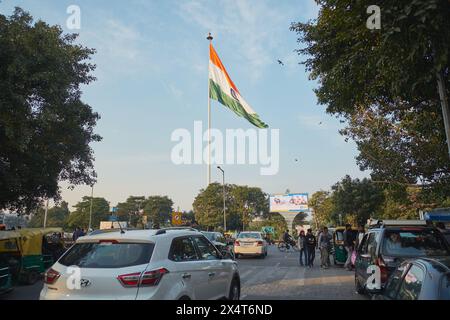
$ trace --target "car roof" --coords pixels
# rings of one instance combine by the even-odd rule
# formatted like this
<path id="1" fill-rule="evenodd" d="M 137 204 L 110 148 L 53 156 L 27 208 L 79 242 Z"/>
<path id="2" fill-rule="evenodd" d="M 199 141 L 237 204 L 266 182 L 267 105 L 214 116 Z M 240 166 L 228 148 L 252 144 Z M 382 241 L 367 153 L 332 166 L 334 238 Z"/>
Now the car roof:
<path id="1" fill-rule="evenodd" d="M 160 238 L 164 238 L 176 236 L 190 235 L 194 234 L 195 235 L 202 234 L 199 232 L 194 230 L 188 229 L 157 229 L 135 230 L 124 230 L 124 233 L 117 231 L 101 233 L 92 235 L 88 235 L 80 237 L 76 242 L 88 242 L 94 240 L 106 239 L 119 240 L 150 240 L 154 241 Z"/>
<path id="2" fill-rule="evenodd" d="M 422 257 L 415 260 L 416 261 L 423 264 L 431 266 L 434 269 L 439 272 L 445 273 L 450 272 L 450 256 L 443 256 L 441 257 Z"/>

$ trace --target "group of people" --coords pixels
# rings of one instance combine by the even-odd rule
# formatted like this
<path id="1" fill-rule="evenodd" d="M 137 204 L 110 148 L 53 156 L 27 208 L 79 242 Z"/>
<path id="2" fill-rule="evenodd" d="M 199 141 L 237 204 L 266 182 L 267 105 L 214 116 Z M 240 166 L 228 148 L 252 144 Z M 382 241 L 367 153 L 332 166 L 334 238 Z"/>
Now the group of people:
<path id="1" fill-rule="evenodd" d="M 85 230 L 79 227 L 76 227 L 76 228 L 72 236 L 72 240 L 75 241 L 80 237 L 84 236 L 86 235 Z"/>
<path id="2" fill-rule="evenodd" d="M 303 230 L 301 231 L 297 241 L 297 245 L 300 253 L 299 260 L 300 265 L 312 268 L 314 264 L 315 254 L 317 248 L 320 252 L 320 267 L 326 269 L 330 267 L 330 255 L 332 247 L 332 236 L 327 227 L 323 227 L 318 233 L 317 237 L 313 234 L 311 229 L 308 229 L 306 235 Z M 344 265 L 348 270 L 352 270 L 353 267 L 351 259 L 353 253 L 361 241 L 364 235 L 364 226 L 359 226 L 357 236 L 352 230 L 352 225 L 347 224 L 343 233 L 344 246 L 347 253 L 347 259 Z"/>
<path id="3" fill-rule="evenodd" d="M 306 234 L 302 229 L 296 243 L 289 234 L 289 230 L 286 230 L 283 236 L 283 240 L 285 243 L 288 250 L 290 245 L 297 245 L 300 253 L 300 259 L 299 261 L 301 266 L 306 266 L 312 268 L 314 263 L 315 255 L 315 251 L 317 244 L 316 238 L 312 232 L 312 229 L 308 229 Z"/>

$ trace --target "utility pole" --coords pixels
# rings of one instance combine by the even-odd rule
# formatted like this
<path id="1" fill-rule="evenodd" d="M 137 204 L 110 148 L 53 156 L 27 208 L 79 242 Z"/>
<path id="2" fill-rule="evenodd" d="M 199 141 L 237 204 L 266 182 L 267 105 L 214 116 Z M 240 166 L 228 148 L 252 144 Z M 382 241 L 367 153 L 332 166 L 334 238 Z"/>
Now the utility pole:
<path id="1" fill-rule="evenodd" d="M 92 217 L 93 201 L 93 196 L 94 184 L 92 184 L 91 189 L 91 193 L 90 206 L 89 223 L 88 231 L 89 233 L 92 228 Z"/>
<path id="2" fill-rule="evenodd" d="M 224 233 L 227 229 L 226 222 L 226 194 L 225 183 L 224 170 L 219 166 L 216 167 L 222 172 L 223 180 L 223 210 L 224 228 Z"/>
<path id="3" fill-rule="evenodd" d="M 47 219 L 48 209 L 49 204 L 49 200 L 47 198 L 46 203 L 45 212 L 44 216 L 44 220 L 43 227 L 46 228 Z"/>
<path id="4" fill-rule="evenodd" d="M 448 149 L 449 157 L 450 155 L 450 112 L 448 104 L 448 100 L 445 87 L 444 78 L 442 74 L 442 70 L 437 73 L 437 78 L 438 88 L 441 105 L 443 117 L 445 131 Z"/>

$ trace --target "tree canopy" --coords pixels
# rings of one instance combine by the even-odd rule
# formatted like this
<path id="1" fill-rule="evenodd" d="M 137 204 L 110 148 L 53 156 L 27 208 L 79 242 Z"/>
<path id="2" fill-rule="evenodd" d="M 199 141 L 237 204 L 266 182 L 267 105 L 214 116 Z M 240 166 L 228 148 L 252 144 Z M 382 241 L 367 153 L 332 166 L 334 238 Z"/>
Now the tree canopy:
<path id="1" fill-rule="evenodd" d="M 149 196 L 146 200 L 144 209 L 145 215 L 147 215 L 153 224 L 161 225 L 162 224 L 168 224 L 171 220 L 171 215 L 173 211 L 173 201 L 167 196 Z"/>
<path id="2" fill-rule="evenodd" d="M 89 143 L 102 140 L 100 136 L 94 133 L 94 128 L 99 117 L 90 106 L 81 100 L 81 86 L 89 84 L 95 79 L 91 74 L 95 66 L 88 62 L 95 50 L 74 43 L 78 35 L 73 34 L 64 34 L 59 26 L 51 26 L 41 20 L 34 22 L 32 16 L 17 7 L 11 17 L 0 15 L 0 208 L 28 211 L 38 206 L 44 198 L 60 199 L 59 181 L 67 181 L 72 185 L 91 184 L 96 180 L 93 166 L 94 156 Z"/>
<path id="3" fill-rule="evenodd" d="M 227 229 L 237 230 L 236 229 L 242 230 L 243 224 L 248 227 L 253 218 L 257 216 L 266 216 L 269 210 L 269 207 L 267 195 L 258 187 L 240 186 L 232 184 L 225 184 L 226 200 L 226 211 Z M 206 189 L 202 189 L 195 199 L 193 205 L 196 221 L 202 226 L 209 228 L 214 228 L 219 226 L 223 226 L 223 186 L 218 183 L 211 183 Z"/>
<path id="4" fill-rule="evenodd" d="M 70 213 L 67 202 L 63 201 L 62 200 L 61 204 L 48 209 L 46 227 L 65 227 L 68 218 Z M 43 227 L 44 225 L 45 207 L 40 207 L 32 217 L 28 223 L 28 227 L 37 228 Z"/>
<path id="5" fill-rule="evenodd" d="M 446 0 L 412 0 L 384 1 L 380 4 L 381 14 L 381 29 L 370 29 L 365 26 L 369 15 L 365 11 L 374 2 L 367 0 L 358 1 L 342 0 L 317 0 L 320 10 L 318 19 L 304 23 L 293 23 L 290 29 L 298 33 L 302 47 L 297 52 L 307 57 L 304 63 L 312 79 L 319 80 L 319 87 L 315 90 L 319 103 L 326 106 L 327 112 L 342 118 L 348 127 L 340 132 L 356 142 L 359 152 L 357 162 L 362 170 L 371 170 L 372 179 L 390 188 L 402 187 L 405 191 L 409 186 L 419 185 L 420 189 L 417 199 L 427 206 L 434 201 L 443 202 L 450 196 L 450 161 L 447 150 L 443 120 L 437 87 L 437 74 L 442 74 L 447 90 L 450 86 L 449 71 L 450 43 L 450 2 Z"/>
<path id="6" fill-rule="evenodd" d="M 81 227 L 87 229 L 89 225 L 90 211 L 91 201 L 91 197 L 84 196 L 81 201 L 74 206 L 75 210 L 71 212 L 67 220 L 67 226 L 69 229 L 73 229 L 77 227 Z M 100 225 L 100 221 L 107 221 L 110 215 L 109 210 L 109 202 L 105 199 L 101 197 L 94 197 L 92 200 L 92 220 L 91 224 L 93 229 L 98 229 Z"/>

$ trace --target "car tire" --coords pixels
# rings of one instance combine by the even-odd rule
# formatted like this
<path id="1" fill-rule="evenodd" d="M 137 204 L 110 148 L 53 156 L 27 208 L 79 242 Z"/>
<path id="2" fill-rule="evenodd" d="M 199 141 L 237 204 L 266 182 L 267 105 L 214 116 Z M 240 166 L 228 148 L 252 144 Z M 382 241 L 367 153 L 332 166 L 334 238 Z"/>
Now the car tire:
<path id="1" fill-rule="evenodd" d="M 240 300 L 240 287 L 239 282 L 235 277 L 232 281 L 230 288 L 230 291 L 228 296 L 228 300 Z"/>
<path id="2" fill-rule="evenodd" d="M 356 275 L 355 276 L 355 289 L 358 294 L 363 295 L 365 294 L 365 290 L 363 286 L 360 283 Z"/>

